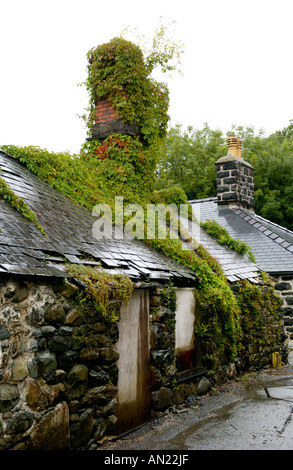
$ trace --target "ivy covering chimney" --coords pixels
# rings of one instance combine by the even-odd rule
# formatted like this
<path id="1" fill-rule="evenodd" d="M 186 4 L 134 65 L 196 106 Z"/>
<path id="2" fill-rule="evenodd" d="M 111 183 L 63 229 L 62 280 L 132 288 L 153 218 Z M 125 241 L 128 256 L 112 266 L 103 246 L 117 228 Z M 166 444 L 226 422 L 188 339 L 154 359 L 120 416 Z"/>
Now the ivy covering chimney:
<path id="1" fill-rule="evenodd" d="M 217 192 L 218 204 L 223 206 L 238 207 L 254 213 L 254 170 L 252 166 L 242 158 L 241 154 L 242 146 L 240 138 L 233 134 L 229 136 L 227 143 L 228 145 L 228 154 L 220 159 L 216 162 L 217 178 Z"/>
<path id="2" fill-rule="evenodd" d="M 90 132 L 88 140 L 103 140 L 114 134 L 118 134 L 138 138 L 146 145 L 157 145 L 158 141 L 165 136 L 169 119 L 168 112 L 169 97 L 168 90 L 165 84 L 153 80 L 150 75 L 157 59 L 153 65 L 146 61 L 140 47 L 122 38 L 114 38 L 109 42 L 92 49 L 88 53 L 88 77 L 86 83 L 90 98 L 89 115 L 87 121 Z"/>

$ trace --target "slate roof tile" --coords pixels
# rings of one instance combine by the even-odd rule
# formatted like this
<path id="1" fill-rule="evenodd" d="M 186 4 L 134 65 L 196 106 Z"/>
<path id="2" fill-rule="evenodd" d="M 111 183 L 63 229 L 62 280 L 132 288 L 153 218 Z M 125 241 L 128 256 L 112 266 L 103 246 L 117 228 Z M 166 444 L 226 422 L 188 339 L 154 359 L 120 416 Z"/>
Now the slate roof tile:
<path id="1" fill-rule="evenodd" d="M 223 206 L 218 206 L 217 202 L 217 198 L 207 198 L 209 199 L 194 200 L 190 202 L 192 206 L 200 205 L 200 215 L 201 221 L 214 220 L 229 231 L 231 236 L 247 243 L 251 248 L 256 260 L 256 264 L 258 268 L 272 274 L 293 273 L 293 232 L 285 228 L 271 222 L 257 215 L 250 213 L 238 208 L 233 209 Z"/>

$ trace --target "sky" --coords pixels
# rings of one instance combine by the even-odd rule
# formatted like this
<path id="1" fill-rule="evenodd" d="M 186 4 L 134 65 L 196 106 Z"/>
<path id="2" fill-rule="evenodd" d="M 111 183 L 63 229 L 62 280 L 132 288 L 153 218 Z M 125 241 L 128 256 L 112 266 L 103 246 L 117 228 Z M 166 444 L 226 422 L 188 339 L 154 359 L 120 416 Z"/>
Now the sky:
<path id="1" fill-rule="evenodd" d="M 0 0 L 0 145 L 37 146 L 55 152 L 78 153 L 87 136 L 85 124 L 80 117 L 88 105 L 88 96 L 85 87 L 80 85 L 87 77 L 87 51 L 120 35 L 126 27 L 151 40 L 160 24 L 176 23 L 168 29 L 172 41 L 184 43 L 184 53 L 181 60 L 182 74 L 164 78 L 170 89 L 170 127 L 181 123 L 183 130 L 189 126 L 200 130 L 206 122 L 211 128 L 228 132 L 232 125 L 253 127 L 257 133 L 262 128 L 267 135 L 288 126 L 293 116 L 293 63 L 292 59 L 293 37 L 292 19 L 293 15 L 293 0 L 149 0 L 144 2 L 136 0 L 113 0 L 109 2 L 98 0 L 51 0 L 47 2 L 40 0 Z M 130 40 L 137 40 L 136 36 L 126 36 Z"/>

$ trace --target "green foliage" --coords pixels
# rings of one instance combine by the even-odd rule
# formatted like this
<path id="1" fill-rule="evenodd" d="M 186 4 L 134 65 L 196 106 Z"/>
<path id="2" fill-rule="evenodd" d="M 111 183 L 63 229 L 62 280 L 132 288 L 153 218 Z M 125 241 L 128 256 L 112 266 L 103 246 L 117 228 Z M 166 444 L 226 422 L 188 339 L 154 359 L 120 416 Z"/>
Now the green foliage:
<path id="1" fill-rule="evenodd" d="M 35 224 L 38 229 L 42 234 L 46 236 L 44 229 L 38 221 L 36 214 L 32 211 L 30 209 L 22 198 L 18 197 L 11 189 L 4 179 L 0 177 L 0 193 L 1 197 L 10 203 L 11 206 L 15 209 L 23 216 Z"/>
<path id="2" fill-rule="evenodd" d="M 152 157 L 147 158 L 139 140 L 124 136 L 115 135 L 110 137 L 103 142 L 88 142 L 84 144 L 80 155 L 71 155 L 67 153 L 54 153 L 38 147 L 19 147 L 11 145 L 3 145 L 2 149 L 17 159 L 29 169 L 54 188 L 70 198 L 76 203 L 84 206 L 91 210 L 97 203 L 104 203 L 112 205 L 116 195 L 124 196 L 124 203 L 141 203 L 151 194 L 153 183 L 153 166 Z"/>
<path id="3" fill-rule="evenodd" d="M 194 332 L 196 337 L 199 338 L 203 338 L 207 339 L 210 338 L 211 334 L 211 325 L 202 323 L 199 323 L 194 326 Z"/>
<path id="4" fill-rule="evenodd" d="M 82 311 L 88 321 L 93 322 L 103 318 L 106 322 L 112 323 L 118 321 L 119 317 L 119 310 L 122 303 L 126 304 L 132 295 L 133 285 L 130 279 L 123 275 L 115 274 L 110 274 L 103 271 L 92 268 L 79 265 L 68 265 L 67 268 L 68 275 L 78 280 L 83 284 L 84 288 L 80 289 L 77 295 L 77 302 L 82 307 Z"/>
<path id="5" fill-rule="evenodd" d="M 274 222 L 293 230 L 293 207 L 292 203 L 293 193 L 293 120 L 290 125 L 281 131 L 265 136 L 263 131 L 256 133 L 253 127 L 233 126 L 227 135 L 234 133 L 240 136 L 242 141 L 242 157 L 255 168 L 255 195 L 256 213 Z M 158 162 L 156 190 L 177 184 L 184 190 L 189 200 L 200 198 L 216 196 L 216 179 L 215 162 L 221 157 L 227 154 L 226 136 L 219 130 L 213 130 L 206 124 L 203 129 L 195 130 L 190 126 L 184 131 L 181 125 L 173 127 L 168 131 L 164 150 L 161 154 Z"/>
<path id="6" fill-rule="evenodd" d="M 151 42 L 151 46 L 147 46 L 144 36 L 137 36 L 137 42 L 140 46 L 145 56 L 145 63 L 150 74 L 153 70 L 159 67 L 163 73 L 168 73 L 176 71 L 181 73 L 179 66 L 181 65 L 180 58 L 184 51 L 184 44 L 180 41 L 174 42 L 172 38 L 168 37 L 170 30 L 170 26 L 176 22 L 172 21 L 167 24 L 162 24 L 162 19 L 160 18 L 161 23 L 156 30 Z M 121 35 L 123 37 L 129 32 L 129 28 L 126 28 Z M 143 39 L 144 44 L 141 44 Z"/>
<path id="7" fill-rule="evenodd" d="M 241 310 L 241 323 L 243 334 L 251 335 L 255 335 L 255 341 L 261 344 L 264 342 L 264 336 L 267 325 L 267 320 L 270 316 L 278 320 L 278 312 L 282 304 L 281 298 L 277 295 L 272 287 L 254 285 L 247 281 L 243 281 L 239 286 L 239 289 L 237 293 L 237 300 L 239 307 Z M 282 330 L 280 321 L 279 319 L 280 327 L 279 335 Z"/>
<path id="8" fill-rule="evenodd" d="M 163 304 L 166 304 L 171 311 L 175 313 L 177 306 L 177 300 L 176 289 L 171 282 L 166 286 L 165 285 L 163 289 L 160 293 L 162 300 L 163 300 Z M 174 317 L 170 320 L 174 321 Z"/>
<path id="9" fill-rule="evenodd" d="M 182 188 L 181 187 L 177 185 L 173 185 L 159 190 L 154 190 L 152 197 L 153 202 L 155 203 L 174 204 L 179 208 L 181 203 L 182 204 L 188 204 L 188 200 L 186 195 Z"/>
<path id="10" fill-rule="evenodd" d="M 235 239 L 230 236 L 228 231 L 222 227 L 215 221 L 208 220 L 200 224 L 202 228 L 203 228 L 221 244 L 227 246 L 233 250 L 243 255 L 247 255 L 251 261 L 255 262 L 253 254 L 248 244 L 239 240 Z"/>
<path id="11" fill-rule="evenodd" d="M 292 122 L 287 128 L 265 137 L 262 131 L 256 134 L 253 128 L 236 127 L 234 130 L 242 139 L 243 149 L 242 156 L 247 161 L 255 168 L 255 194 L 256 212 L 260 215 L 276 223 L 293 230 L 293 207 L 292 203 L 293 197 L 293 145 Z"/>
<path id="12" fill-rule="evenodd" d="M 226 153 L 226 145 L 222 132 L 218 130 L 214 131 L 206 124 L 202 130 L 195 130 L 190 126 L 184 132 L 181 125 L 173 126 L 168 132 L 165 141 L 165 150 L 158 164 L 158 172 L 157 189 L 164 188 L 175 184 L 183 189 L 189 200 L 197 198 L 214 196 L 216 193 L 216 176 L 215 161 Z"/>
<path id="13" fill-rule="evenodd" d="M 268 319 L 271 317 L 279 321 L 279 330 L 273 333 L 277 336 L 273 339 L 276 345 L 279 340 L 282 329 L 278 314 L 281 303 L 280 297 L 274 291 L 272 287 L 252 284 L 246 280 L 238 283 L 233 290 L 233 302 L 230 297 L 223 298 L 223 290 L 216 287 L 211 287 L 206 285 L 204 289 L 198 290 L 196 296 L 198 304 L 200 307 L 201 318 L 200 322 L 195 325 L 195 337 L 200 340 L 203 347 L 203 358 L 219 358 L 224 357 L 234 361 L 242 349 L 243 345 L 247 344 L 247 337 L 251 343 L 252 337 L 256 345 L 263 345 L 268 339 L 267 335 Z"/>
<path id="14" fill-rule="evenodd" d="M 235 297 L 231 290 L 227 287 L 225 292 L 223 285 L 211 285 L 205 284 L 204 288 L 198 290 L 196 296 L 197 302 L 200 308 L 201 316 L 201 323 L 195 327 L 195 333 L 198 337 L 209 336 L 209 340 L 206 345 L 206 354 L 215 354 L 219 357 L 225 357 L 231 360 L 235 360 L 239 351 L 239 347 L 241 335 L 240 320 L 240 310 Z"/>
<path id="15" fill-rule="evenodd" d="M 146 63 L 141 49 L 136 45 L 122 38 L 114 38 L 110 42 L 91 49 L 88 53 L 88 75 L 86 86 L 90 99 L 90 107 L 87 122 L 89 129 L 92 127 L 94 119 L 94 107 L 97 100 L 107 98 L 112 104 L 123 121 L 134 123 L 140 126 L 143 138 L 149 145 L 165 136 L 169 119 L 168 112 L 169 98 L 167 86 L 148 77 L 152 68 Z"/>

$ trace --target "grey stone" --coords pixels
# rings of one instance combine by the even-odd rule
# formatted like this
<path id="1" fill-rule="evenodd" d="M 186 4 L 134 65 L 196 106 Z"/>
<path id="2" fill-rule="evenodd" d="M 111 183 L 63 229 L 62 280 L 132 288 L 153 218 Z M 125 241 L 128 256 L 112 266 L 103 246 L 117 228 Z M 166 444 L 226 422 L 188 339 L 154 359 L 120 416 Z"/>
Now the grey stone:
<path id="1" fill-rule="evenodd" d="M 54 304 L 47 309 L 47 310 L 45 314 L 45 319 L 47 323 L 55 325 L 60 325 L 64 323 L 66 318 L 66 314 L 64 309 L 62 305 Z"/>
<path id="2" fill-rule="evenodd" d="M 56 335 L 54 336 L 48 340 L 48 348 L 53 351 L 56 352 L 63 352 L 69 349 L 71 345 L 72 341 L 71 337 L 68 336 Z"/>
<path id="3" fill-rule="evenodd" d="M 68 299 L 74 297 L 74 295 L 78 292 L 79 288 L 66 280 L 63 281 L 63 282 L 59 284 L 54 287 L 54 291 L 60 295 Z"/>
<path id="4" fill-rule="evenodd" d="M 15 358 L 12 365 L 12 377 L 11 375 L 12 380 L 18 381 L 22 381 L 28 375 L 28 371 L 27 358 L 24 356 L 20 356 Z"/>
<path id="5" fill-rule="evenodd" d="M 54 327 L 50 325 L 45 326 L 41 327 L 41 333 L 46 337 L 50 337 L 54 336 L 57 332 L 57 329 Z"/>
<path id="6" fill-rule="evenodd" d="M 290 340 L 285 344 L 288 350 L 289 350 L 293 349 L 293 340 L 292 339 Z"/>
<path id="7" fill-rule="evenodd" d="M 99 351 L 100 360 L 107 363 L 114 362 L 118 360 L 119 358 L 119 354 L 116 348 L 114 347 L 108 347 L 110 348 L 104 347 L 106 348 L 100 348 Z"/>
<path id="8" fill-rule="evenodd" d="M 66 387 L 66 391 L 67 395 L 70 400 L 74 400 L 78 399 L 86 392 L 88 383 L 88 369 L 85 365 L 81 364 L 75 364 L 68 373 Z"/>
<path id="9" fill-rule="evenodd" d="M 30 435 L 30 450 L 68 450 L 70 445 L 69 411 L 67 404 L 63 402 L 56 405 L 54 409 L 48 412 L 41 418 L 39 422 L 35 423 Z"/>
<path id="10" fill-rule="evenodd" d="M 163 410 L 167 408 L 173 404 L 174 395 L 172 390 L 169 388 L 163 387 L 156 391 L 151 394 L 151 402 L 155 410 Z"/>
<path id="11" fill-rule="evenodd" d="M 8 329 L 4 326 L 0 326 L 0 340 L 2 340 L 10 338 L 11 334 Z"/>
<path id="12" fill-rule="evenodd" d="M 13 385 L 5 383 L 0 383 L 0 413 L 3 413 L 9 410 L 18 403 L 20 397 L 17 385 Z"/>
<path id="13" fill-rule="evenodd" d="M 109 386 L 107 385 L 104 385 L 96 387 L 87 390 L 86 394 L 82 397 L 81 401 L 81 405 L 84 406 L 92 407 L 97 406 L 104 406 L 110 401 L 113 399 L 113 392 Z"/>
<path id="14" fill-rule="evenodd" d="M 281 282 L 276 284 L 275 285 L 275 289 L 280 291 L 284 291 L 292 289 L 291 288 L 291 284 L 287 282 Z"/>
<path id="15" fill-rule="evenodd" d="M 211 389 L 211 385 L 209 381 L 206 377 L 202 377 L 198 385 L 198 387 L 197 391 L 198 395 L 204 395 L 208 393 Z"/>
<path id="16" fill-rule="evenodd" d="M 174 357 L 173 352 L 172 350 L 168 349 L 164 350 L 155 350 L 151 351 L 151 363 L 155 366 L 160 369 L 164 368 L 168 366 L 172 363 Z"/>
<path id="17" fill-rule="evenodd" d="M 73 449 L 77 449 L 81 447 L 87 443 L 90 439 L 93 433 L 94 423 L 94 419 L 91 410 L 85 410 L 80 417 L 79 422 L 71 426 L 71 442 Z"/>
<path id="18" fill-rule="evenodd" d="M 293 350 L 291 350 L 288 355 L 287 357 L 287 361 L 290 366 L 293 365 Z"/>
<path id="19" fill-rule="evenodd" d="M 95 370 L 91 369 L 89 372 L 89 385 L 92 387 L 98 386 L 103 384 L 108 383 L 110 377 L 109 376 L 106 372 L 101 369 L 99 370 Z"/>
<path id="20" fill-rule="evenodd" d="M 35 378 L 39 377 L 57 368 L 57 362 L 55 354 L 47 349 L 46 350 L 36 353 L 35 357 L 29 362 L 28 367 L 30 377 Z"/>
<path id="21" fill-rule="evenodd" d="M 59 335 L 64 336 L 68 336 L 72 335 L 73 331 L 73 327 L 67 326 L 61 326 L 58 331 Z"/>
<path id="22" fill-rule="evenodd" d="M 185 400 L 185 404 L 188 406 L 194 406 L 196 405 L 198 401 L 195 395 L 191 394 L 192 395 L 188 395 L 188 396 Z"/>
<path id="23" fill-rule="evenodd" d="M 114 415 L 110 415 L 109 417 L 103 418 L 98 421 L 95 434 L 94 437 L 96 441 L 99 441 L 102 437 L 106 435 L 110 435 L 115 433 L 115 426 L 117 422 L 117 417 Z"/>
<path id="24" fill-rule="evenodd" d="M 36 352 L 38 349 L 39 342 L 35 339 L 31 339 L 28 344 L 27 349 L 28 352 Z"/>
<path id="25" fill-rule="evenodd" d="M 225 193 L 222 195 L 222 199 L 227 201 L 228 200 L 233 200 L 233 201 L 237 200 L 237 194 L 235 193 Z"/>
<path id="26" fill-rule="evenodd" d="M 33 326 L 32 329 L 32 335 L 33 337 L 38 339 L 42 337 L 42 329 L 38 327 Z"/>
<path id="27" fill-rule="evenodd" d="M 77 359 L 79 355 L 77 351 L 71 350 L 67 350 L 60 354 L 58 356 L 58 367 L 60 367 L 66 369 L 70 368 L 73 366 Z"/>
<path id="28" fill-rule="evenodd" d="M 39 325 L 43 323 L 44 321 L 44 311 L 42 308 L 34 306 L 31 313 L 31 320 L 30 320 L 32 325 Z"/>
<path id="29" fill-rule="evenodd" d="M 228 378 L 231 378 L 229 379 L 236 377 L 237 373 L 236 367 L 235 363 L 231 363 L 231 365 L 230 363 L 227 369 L 227 374 Z"/>
<path id="30" fill-rule="evenodd" d="M 33 423 L 34 419 L 34 414 L 30 412 L 19 412 L 14 415 L 8 422 L 6 428 L 6 433 L 9 434 L 18 434 L 23 433 L 31 427 Z"/>

